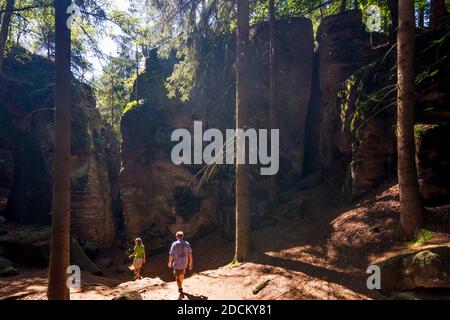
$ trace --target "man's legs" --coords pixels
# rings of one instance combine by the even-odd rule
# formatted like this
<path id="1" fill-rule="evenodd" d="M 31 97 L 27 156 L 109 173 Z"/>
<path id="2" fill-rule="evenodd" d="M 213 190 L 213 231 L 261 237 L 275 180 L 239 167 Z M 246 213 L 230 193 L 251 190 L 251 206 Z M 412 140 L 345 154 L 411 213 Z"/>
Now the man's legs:
<path id="1" fill-rule="evenodd" d="M 185 275 L 185 271 L 183 270 L 175 270 L 175 275 L 178 289 L 181 294 L 183 291 L 183 283 Z"/>

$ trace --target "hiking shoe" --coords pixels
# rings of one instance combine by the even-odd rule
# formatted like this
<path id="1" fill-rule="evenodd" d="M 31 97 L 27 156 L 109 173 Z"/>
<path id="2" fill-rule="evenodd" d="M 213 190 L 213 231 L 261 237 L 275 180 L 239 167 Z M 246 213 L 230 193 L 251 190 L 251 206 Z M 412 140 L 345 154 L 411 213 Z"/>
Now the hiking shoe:
<path id="1" fill-rule="evenodd" d="M 178 291 L 180 294 L 183 294 L 183 289 L 181 288 L 179 288 Z"/>

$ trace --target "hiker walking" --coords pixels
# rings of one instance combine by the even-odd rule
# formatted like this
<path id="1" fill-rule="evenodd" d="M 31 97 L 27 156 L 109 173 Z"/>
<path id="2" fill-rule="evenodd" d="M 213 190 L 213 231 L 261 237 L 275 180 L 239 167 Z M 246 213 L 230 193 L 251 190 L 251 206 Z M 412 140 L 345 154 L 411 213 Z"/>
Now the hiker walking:
<path id="1" fill-rule="evenodd" d="M 133 263 L 135 275 L 135 280 L 142 279 L 141 272 L 142 267 L 146 262 L 145 252 L 145 248 L 142 242 L 141 238 L 136 238 L 135 241 L 135 246 L 133 250 L 133 253 L 128 257 L 131 258 L 129 259 L 134 258 L 134 262 Z"/>
<path id="2" fill-rule="evenodd" d="M 183 283 L 186 271 L 189 266 L 189 270 L 193 270 L 193 262 L 192 249 L 189 243 L 184 240 L 184 234 L 181 230 L 176 233 L 176 241 L 172 244 L 170 249 L 169 256 L 168 267 L 173 269 L 174 275 L 176 279 L 178 290 L 181 295 L 183 294 Z"/>

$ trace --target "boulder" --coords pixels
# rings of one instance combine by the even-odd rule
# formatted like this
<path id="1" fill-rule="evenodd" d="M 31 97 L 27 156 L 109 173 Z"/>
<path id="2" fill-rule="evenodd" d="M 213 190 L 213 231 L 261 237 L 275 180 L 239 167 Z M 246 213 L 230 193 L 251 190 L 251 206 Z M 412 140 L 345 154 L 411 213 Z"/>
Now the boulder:
<path id="1" fill-rule="evenodd" d="M 103 267 L 108 268 L 112 267 L 114 263 L 113 264 L 113 259 L 108 257 L 101 257 L 97 259 L 96 259 L 95 263 L 98 265 Z"/>
<path id="2" fill-rule="evenodd" d="M 127 264 L 121 264 L 123 265 L 119 265 L 116 267 L 116 271 L 121 274 L 123 273 L 127 273 L 131 271 L 130 268 L 131 267 Z"/>
<path id="3" fill-rule="evenodd" d="M 408 253 L 390 258 L 377 264 L 381 269 L 381 288 L 380 292 L 386 295 L 392 295 L 401 292 L 411 290 L 418 288 L 450 288 L 450 247 L 443 246 L 441 247 L 436 247 L 412 253 Z"/>
<path id="4" fill-rule="evenodd" d="M 139 292 L 135 291 L 127 291 L 112 299 L 113 300 L 143 300 L 142 296 Z"/>
<path id="5" fill-rule="evenodd" d="M 3 256 L 12 261 L 32 267 L 48 267 L 50 248 L 50 238 L 51 228 L 47 226 L 25 226 L 7 223 L 0 226 L 0 245 L 3 249 Z"/>
<path id="6" fill-rule="evenodd" d="M 81 246 L 83 250 L 89 258 L 93 259 L 98 255 L 100 250 L 100 246 L 97 242 L 91 241 L 86 241 L 82 243 Z"/>
<path id="7" fill-rule="evenodd" d="M 18 274 L 17 270 L 16 270 L 11 262 L 5 258 L 1 256 L 0 257 L 0 276 L 2 277 L 6 277 L 13 276 Z"/>
<path id="8" fill-rule="evenodd" d="M 416 289 L 399 293 L 391 297 L 392 300 L 450 300 L 450 289 L 435 288 L 433 289 L 421 288 Z"/>
<path id="9" fill-rule="evenodd" d="M 91 273 L 98 276 L 103 276 L 103 273 L 93 262 L 86 254 L 76 239 L 72 239 L 71 241 L 70 252 L 70 256 L 71 264 L 79 266 L 82 271 L 90 272 Z"/>

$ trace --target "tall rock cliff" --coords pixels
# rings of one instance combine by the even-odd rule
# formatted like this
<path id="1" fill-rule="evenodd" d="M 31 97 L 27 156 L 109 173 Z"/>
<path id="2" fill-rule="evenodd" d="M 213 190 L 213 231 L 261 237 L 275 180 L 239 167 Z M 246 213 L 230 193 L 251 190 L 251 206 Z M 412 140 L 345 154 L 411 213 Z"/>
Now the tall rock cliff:
<path id="1" fill-rule="evenodd" d="M 49 224 L 51 220 L 54 105 L 53 99 L 54 81 L 54 63 L 17 47 L 11 53 L 4 66 L 4 75 L 1 81 L 0 94 L 0 213 L 13 221 L 24 224 Z M 117 178 L 119 167 L 118 144 L 114 136 L 101 120 L 92 91 L 88 86 L 73 79 L 72 130 L 72 234 L 82 242 L 88 241 L 97 243 L 101 247 L 110 247 L 114 242 L 116 229 L 113 208 L 118 198 L 114 193 L 114 183 Z"/>
<path id="2" fill-rule="evenodd" d="M 129 241 L 138 236 L 144 237 L 151 248 L 165 248 L 177 229 L 183 229 L 189 238 L 197 237 L 219 226 L 227 237 L 233 238 L 234 204 L 233 166 L 226 165 L 210 168 L 200 165 L 174 165 L 170 158 L 171 149 L 175 144 L 170 142 L 173 129 L 186 128 L 192 133 L 194 120 L 202 121 L 204 129 L 217 128 L 225 134 L 225 129 L 234 129 L 235 83 L 233 63 L 235 55 L 234 36 L 225 36 L 206 44 L 209 49 L 207 60 L 201 60 L 190 103 L 181 103 L 178 99 L 168 99 L 164 85 L 176 62 L 174 57 L 160 59 L 154 51 L 147 62 L 146 70 L 139 78 L 136 86 L 139 103 L 131 104 L 123 115 L 121 126 L 123 140 L 122 147 L 123 165 L 120 178 L 121 194 L 124 211 L 126 231 Z M 310 20 L 298 18 L 290 21 L 278 21 L 278 68 L 276 76 L 279 90 L 277 94 L 280 98 L 277 111 L 280 126 L 281 164 L 279 183 L 282 188 L 287 188 L 295 184 L 302 172 L 304 153 L 305 121 L 310 98 L 314 45 L 312 24 Z M 251 57 L 250 72 L 252 82 L 251 93 L 251 127 L 257 129 L 269 129 L 269 32 L 267 24 L 259 24 L 252 27 L 250 35 Z M 268 179 L 261 177 L 255 168 L 253 175 L 252 219 L 256 223 L 261 216 L 267 215 Z M 131 98 L 136 101 L 136 90 Z"/>

